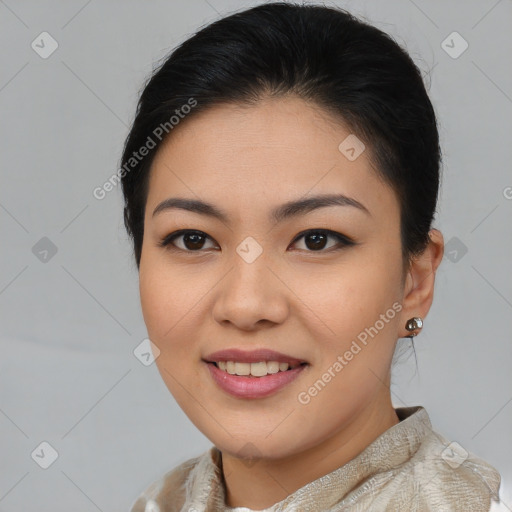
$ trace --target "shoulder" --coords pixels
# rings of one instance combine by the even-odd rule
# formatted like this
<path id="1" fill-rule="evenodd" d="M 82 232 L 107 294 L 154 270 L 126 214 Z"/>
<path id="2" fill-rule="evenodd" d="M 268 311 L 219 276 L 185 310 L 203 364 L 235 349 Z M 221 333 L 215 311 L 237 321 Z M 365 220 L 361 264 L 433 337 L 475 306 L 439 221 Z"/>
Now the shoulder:
<path id="1" fill-rule="evenodd" d="M 401 468 L 397 468 L 391 486 L 395 488 L 393 495 L 402 497 L 408 495 L 407 504 L 403 503 L 403 509 L 420 511 L 431 510 L 450 512 L 488 512 L 493 500 L 499 501 L 498 497 L 501 477 L 497 470 L 488 463 L 467 450 L 456 442 L 451 442 L 440 434 L 432 430 L 425 438 L 415 455 Z M 404 494 L 405 488 L 409 491 Z M 394 510 L 403 510 L 399 508 Z"/>
<path id="2" fill-rule="evenodd" d="M 494 467 L 467 450 L 457 442 L 452 442 L 434 430 L 424 407 L 417 407 L 397 409 L 401 422 L 381 436 L 371 447 L 365 459 L 365 464 L 373 464 L 366 459 L 376 460 L 372 476 L 346 496 L 343 503 L 357 505 L 354 510 L 376 510 L 390 512 L 404 511 L 411 512 L 435 511 L 440 512 L 489 512 L 493 501 L 499 502 L 500 475 Z"/>
<path id="3" fill-rule="evenodd" d="M 209 456 L 209 451 L 199 456 L 189 459 L 166 473 L 161 477 L 149 485 L 136 500 L 131 507 L 130 512 L 178 512 L 181 508 L 186 499 L 186 483 L 190 474 L 199 463 L 205 457 Z"/>

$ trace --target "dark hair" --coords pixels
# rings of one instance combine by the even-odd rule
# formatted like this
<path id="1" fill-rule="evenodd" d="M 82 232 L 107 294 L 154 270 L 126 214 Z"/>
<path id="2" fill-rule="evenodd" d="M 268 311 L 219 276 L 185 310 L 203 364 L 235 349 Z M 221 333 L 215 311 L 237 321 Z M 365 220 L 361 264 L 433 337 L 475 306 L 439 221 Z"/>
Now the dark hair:
<path id="1" fill-rule="evenodd" d="M 133 239 L 136 264 L 140 264 L 149 173 L 155 155 L 165 138 L 185 114 L 187 121 L 199 112 L 219 104 L 253 105 L 266 96 L 280 96 L 292 94 L 318 105 L 344 123 L 367 147 L 376 171 L 396 192 L 401 208 L 401 238 L 404 261 L 424 250 L 429 240 L 429 232 L 436 208 L 441 156 L 436 118 L 419 70 L 410 57 L 390 36 L 341 9 L 315 5 L 302 5 L 280 2 L 259 5 L 218 20 L 203 28 L 176 48 L 153 74 L 145 86 L 138 103 L 135 119 L 125 143 L 121 161 L 123 194 L 125 199 L 124 220 L 128 233 Z M 151 148 L 144 158 L 135 158 L 134 154 L 144 147 Z"/>

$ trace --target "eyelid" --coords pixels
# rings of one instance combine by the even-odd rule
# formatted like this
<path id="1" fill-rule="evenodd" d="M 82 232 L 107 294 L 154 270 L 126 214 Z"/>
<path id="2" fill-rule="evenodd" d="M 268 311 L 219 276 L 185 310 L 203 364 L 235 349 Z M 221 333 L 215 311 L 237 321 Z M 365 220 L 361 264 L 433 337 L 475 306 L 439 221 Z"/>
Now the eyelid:
<path id="1" fill-rule="evenodd" d="M 326 228 L 310 228 L 298 233 L 290 245 L 292 245 L 305 236 L 309 234 L 317 233 L 321 233 L 336 239 L 338 244 L 326 250 L 320 250 L 316 251 L 310 250 L 304 251 L 311 253 L 327 253 L 358 244 L 355 241 L 346 235 Z M 198 234 L 204 236 L 206 239 L 215 240 L 204 231 L 192 229 L 181 229 L 166 235 L 163 239 L 158 242 L 158 246 L 163 247 L 164 249 L 180 251 L 186 253 L 201 253 L 206 251 L 203 248 L 195 251 L 181 249 L 173 245 L 173 241 L 177 238 L 186 234 Z"/>

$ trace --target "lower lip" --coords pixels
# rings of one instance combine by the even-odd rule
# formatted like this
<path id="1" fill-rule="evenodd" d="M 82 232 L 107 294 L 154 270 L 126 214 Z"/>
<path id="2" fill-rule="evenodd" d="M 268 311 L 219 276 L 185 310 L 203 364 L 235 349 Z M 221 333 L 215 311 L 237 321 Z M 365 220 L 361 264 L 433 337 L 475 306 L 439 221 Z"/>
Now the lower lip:
<path id="1" fill-rule="evenodd" d="M 266 397 L 276 392 L 297 378 L 299 374 L 303 371 L 306 365 L 301 365 L 291 370 L 281 371 L 275 374 L 271 374 L 261 377 L 253 377 L 233 375 L 220 369 L 212 363 L 206 363 L 212 377 L 219 387 L 228 393 L 236 397 L 243 398 L 261 398 Z"/>

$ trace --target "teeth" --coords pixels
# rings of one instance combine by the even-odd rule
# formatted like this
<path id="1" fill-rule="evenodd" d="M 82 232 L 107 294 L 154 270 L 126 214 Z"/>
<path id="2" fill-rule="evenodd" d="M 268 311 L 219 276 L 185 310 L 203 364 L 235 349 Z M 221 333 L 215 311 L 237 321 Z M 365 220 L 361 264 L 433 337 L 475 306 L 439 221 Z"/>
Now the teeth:
<path id="1" fill-rule="evenodd" d="M 250 366 L 250 374 L 257 377 L 267 375 L 268 371 L 267 370 L 267 363 L 265 362 L 258 362 L 256 363 L 252 363 L 248 366 Z"/>
<path id="2" fill-rule="evenodd" d="M 249 363 L 242 363 L 236 362 L 235 365 L 235 374 L 243 376 L 247 376 L 251 374 L 251 364 Z"/>
<path id="3" fill-rule="evenodd" d="M 220 361 L 216 363 L 220 369 L 232 375 L 261 377 L 270 374 L 274 374 L 279 372 L 288 370 L 290 366 L 289 363 L 282 363 L 275 361 L 264 361 L 252 363 L 248 363 L 229 361 Z"/>
<path id="4" fill-rule="evenodd" d="M 274 374 L 279 372 L 279 363 L 275 361 L 270 361 L 266 363 L 267 368 L 267 372 L 270 374 Z"/>

